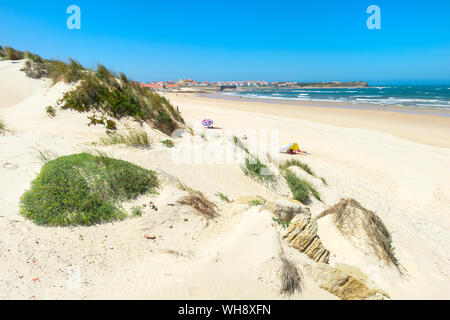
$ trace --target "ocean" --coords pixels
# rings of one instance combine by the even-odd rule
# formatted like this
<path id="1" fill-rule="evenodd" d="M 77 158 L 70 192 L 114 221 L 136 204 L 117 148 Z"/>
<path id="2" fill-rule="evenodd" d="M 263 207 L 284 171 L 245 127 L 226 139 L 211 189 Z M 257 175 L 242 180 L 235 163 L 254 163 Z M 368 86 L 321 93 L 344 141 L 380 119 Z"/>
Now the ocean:
<path id="1" fill-rule="evenodd" d="M 370 104 L 388 106 L 401 106 L 423 108 L 432 108 L 450 111 L 450 85 L 430 86 L 432 85 L 414 86 L 393 86 L 385 85 L 383 86 L 373 86 L 366 88 L 352 88 L 344 89 L 330 88 L 300 89 L 262 90 L 255 90 L 231 92 L 223 93 L 226 95 L 239 96 L 249 98 L 282 99 L 305 101 L 339 102 L 357 104 Z"/>

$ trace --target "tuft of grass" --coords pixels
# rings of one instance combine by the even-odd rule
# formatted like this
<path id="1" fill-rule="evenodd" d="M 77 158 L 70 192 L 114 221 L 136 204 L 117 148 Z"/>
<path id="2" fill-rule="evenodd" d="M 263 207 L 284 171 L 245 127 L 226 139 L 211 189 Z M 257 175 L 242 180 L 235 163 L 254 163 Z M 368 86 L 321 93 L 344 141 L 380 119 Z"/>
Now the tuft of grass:
<path id="1" fill-rule="evenodd" d="M 324 184 L 324 185 L 328 186 L 328 184 L 325 178 L 323 177 L 320 178 L 321 180 Z"/>
<path id="2" fill-rule="evenodd" d="M 50 76 L 55 84 L 60 81 L 67 83 L 73 83 L 81 80 L 83 76 L 85 68 L 79 63 L 73 59 L 69 59 L 69 64 L 59 60 L 51 61 L 50 64 Z"/>
<path id="3" fill-rule="evenodd" d="M 219 192 L 215 194 L 217 195 L 215 196 L 217 196 L 222 200 L 228 203 L 229 203 L 233 202 L 227 197 L 228 196 L 220 192 Z"/>
<path id="4" fill-rule="evenodd" d="M 168 148 L 173 148 L 175 145 L 173 141 L 169 139 L 167 139 L 160 142 L 162 143 Z"/>
<path id="5" fill-rule="evenodd" d="M 280 293 L 289 296 L 294 294 L 297 292 L 301 293 L 303 289 L 302 279 L 295 265 L 290 261 L 283 257 L 281 259 L 282 263 L 281 274 L 281 286 Z"/>
<path id="6" fill-rule="evenodd" d="M 379 217 L 373 212 L 365 208 L 357 201 L 353 199 L 342 199 L 339 203 L 323 212 L 319 217 L 322 217 L 329 214 L 334 214 L 334 221 L 338 229 L 346 236 L 353 235 L 358 228 L 362 226 L 369 240 L 371 245 L 378 257 L 389 263 L 393 263 L 400 271 L 400 265 L 395 255 L 395 249 L 392 242 L 392 235 Z"/>
<path id="7" fill-rule="evenodd" d="M 56 116 L 56 112 L 55 108 L 52 107 L 52 106 L 48 106 L 46 107 L 46 111 L 48 115 L 48 116 L 52 118 Z"/>
<path id="8" fill-rule="evenodd" d="M 253 199 L 255 200 L 250 200 L 248 203 L 248 205 L 252 207 L 255 206 L 262 206 L 266 204 L 266 201 L 262 199 Z"/>
<path id="9" fill-rule="evenodd" d="M 212 202 L 207 199 L 200 191 L 192 191 L 190 188 L 189 195 L 184 197 L 178 201 L 179 204 L 191 206 L 193 208 L 200 214 L 207 219 L 212 219 L 218 215 L 216 210 L 217 206 Z"/>
<path id="10" fill-rule="evenodd" d="M 48 162 L 43 166 L 39 175 L 31 184 L 31 188 L 22 195 L 20 202 L 20 212 L 23 216 L 39 225 L 52 226 L 62 226 L 91 225 L 125 219 L 126 215 L 119 202 L 133 199 L 140 195 L 154 192 L 159 183 L 155 172 L 137 166 L 128 162 L 111 158 L 101 153 L 97 156 L 85 153 L 81 153 L 57 158 Z"/>
<path id="11" fill-rule="evenodd" d="M 3 120 L 0 118 L 0 133 L 7 131 L 6 128 L 6 126 Z"/>
<path id="12" fill-rule="evenodd" d="M 246 148 L 244 144 L 241 139 L 240 140 L 237 136 L 233 136 L 233 141 L 236 146 L 243 150 L 248 154 L 250 153 L 248 149 L 249 148 Z"/>
<path id="13" fill-rule="evenodd" d="M 59 155 L 55 152 L 48 150 L 43 150 L 36 148 L 35 149 L 38 153 L 38 159 L 39 159 L 41 163 L 45 164 L 52 160 L 57 158 L 58 156 Z"/>
<path id="14" fill-rule="evenodd" d="M 299 201 L 304 204 L 308 203 L 310 200 L 311 193 L 317 200 L 321 201 L 320 193 L 317 191 L 309 181 L 299 178 L 295 174 L 288 170 L 284 171 L 284 176 L 293 194 L 294 199 Z"/>
<path id="15" fill-rule="evenodd" d="M 126 145 L 130 147 L 145 148 L 150 148 L 151 144 L 151 139 L 148 135 L 146 131 L 142 130 L 135 130 L 125 135 L 121 134 L 112 134 L 106 137 L 100 139 L 103 145 L 107 145 L 122 144 Z"/>
<path id="16" fill-rule="evenodd" d="M 275 223 L 276 222 L 285 229 L 287 229 L 289 227 L 290 223 L 290 221 L 286 221 L 284 222 L 281 218 L 277 218 L 273 217 L 272 219 Z"/>
<path id="17" fill-rule="evenodd" d="M 242 168 L 245 174 L 259 181 L 267 184 L 275 182 L 275 176 L 271 170 L 267 166 L 261 162 L 259 158 L 255 158 L 251 157 L 246 157 L 244 166 Z"/>
<path id="18" fill-rule="evenodd" d="M 134 217 L 138 217 L 142 216 L 143 212 L 143 207 L 141 206 L 133 206 L 131 210 L 131 212 Z"/>
<path id="19" fill-rule="evenodd" d="M 280 169 L 283 170 L 290 168 L 288 167 L 296 166 L 300 168 L 309 174 L 313 176 L 315 176 L 314 172 L 312 170 L 309 166 L 308 164 L 304 163 L 297 159 L 290 159 L 280 164 Z"/>

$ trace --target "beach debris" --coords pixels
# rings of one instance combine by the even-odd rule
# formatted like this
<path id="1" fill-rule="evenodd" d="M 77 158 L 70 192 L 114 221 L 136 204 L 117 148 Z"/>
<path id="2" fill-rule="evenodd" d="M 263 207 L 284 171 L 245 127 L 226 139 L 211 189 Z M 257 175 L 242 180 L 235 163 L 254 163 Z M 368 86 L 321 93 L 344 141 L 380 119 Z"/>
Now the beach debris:
<path id="1" fill-rule="evenodd" d="M 31 280 L 35 283 L 40 281 L 40 279 L 38 278 L 34 278 Z"/>
<path id="2" fill-rule="evenodd" d="M 144 237 L 149 240 L 156 240 L 156 236 L 152 236 L 152 235 L 145 234 Z"/>
<path id="3" fill-rule="evenodd" d="M 149 207 L 153 210 L 158 211 L 158 209 L 156 205 L 151 201 L 149 203 Z"/>

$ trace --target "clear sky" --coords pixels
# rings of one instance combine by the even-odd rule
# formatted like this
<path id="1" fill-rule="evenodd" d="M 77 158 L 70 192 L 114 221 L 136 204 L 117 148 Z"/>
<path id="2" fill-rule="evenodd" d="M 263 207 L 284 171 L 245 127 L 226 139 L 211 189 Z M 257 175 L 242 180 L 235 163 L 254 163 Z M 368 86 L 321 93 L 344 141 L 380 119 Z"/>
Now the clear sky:
<path id="1" fill-rule="evenodd" d="M 67 59 L 71 57 L 91 68 L 100 62 L 115 71 L 123 71 L 132 78 L 141 81 L 192 78 L 199 80 L 279 80 L 300 81 L 365 80 L 378 83 L 450 83 L 450 0 L 354 0 L 234 1 L 165 1 L 132 1 L 55 0 L 39 1 L 0 1 L 0 44 L 34 52 L 46 58 Z M 66 25 L 68 5 L 74 5 L 81 7 L 81 30 L 69 30 Z M 378 5 L 381 10 L 381 30 L 369 30 L 365 24 L 369 16 L 366 12 L 369 5 Z"/>

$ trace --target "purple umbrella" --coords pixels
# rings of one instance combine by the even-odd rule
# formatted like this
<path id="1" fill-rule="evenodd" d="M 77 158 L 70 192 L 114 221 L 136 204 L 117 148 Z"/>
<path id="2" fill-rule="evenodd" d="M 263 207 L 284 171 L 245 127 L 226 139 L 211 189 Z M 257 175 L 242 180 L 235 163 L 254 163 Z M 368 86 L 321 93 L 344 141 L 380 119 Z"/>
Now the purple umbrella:
<path id="1" fill-rule="evenodd" d="M 202 121 L 202 125 L 206 127 L 210 127 L 214 124 L 213 120 L 209 119 L 206 119 Z"/>

